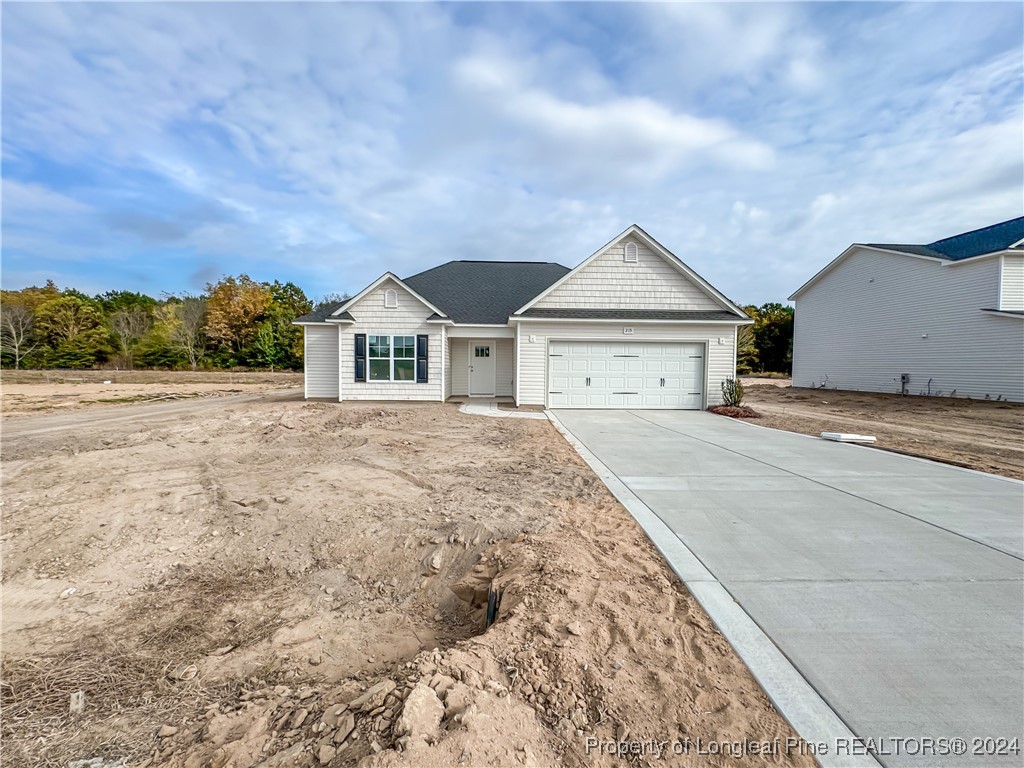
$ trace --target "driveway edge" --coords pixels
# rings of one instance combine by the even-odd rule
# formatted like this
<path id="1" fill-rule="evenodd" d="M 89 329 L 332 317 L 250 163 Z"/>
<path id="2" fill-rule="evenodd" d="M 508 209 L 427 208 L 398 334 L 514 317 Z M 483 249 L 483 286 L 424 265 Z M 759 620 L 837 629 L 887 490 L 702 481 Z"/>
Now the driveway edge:
<path id="1" fill-rule="evenodd" d="M 836 755 L 836 745 L 843 740 L 851 744 L 856 742 L 856 736 L 726 589 L 660 518 L 629 489 L 620 479 L 565 427 L 552 411 L 545 410 L 549 420 L 630 513 L 746 665 L 781 715 L 807 743 L 824 745 L 828 753 L 815 755 L 815 759 L 824 768 L 880 768 L 880 763 L 870 756 Z"/>

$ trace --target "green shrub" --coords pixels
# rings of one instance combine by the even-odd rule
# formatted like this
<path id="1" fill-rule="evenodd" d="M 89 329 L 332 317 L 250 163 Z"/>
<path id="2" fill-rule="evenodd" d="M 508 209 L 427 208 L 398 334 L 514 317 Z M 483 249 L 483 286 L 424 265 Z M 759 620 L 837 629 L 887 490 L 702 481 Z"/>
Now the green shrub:
<path id="1" fill-rule="evenodd" d="M 744 396 L 744 389 L 742 384 L 738 379 L 728 378 L 723 381 L 721 385 L 721 389 L 723 397 L 723 404 L 727 406 L 741 406 Z"/>

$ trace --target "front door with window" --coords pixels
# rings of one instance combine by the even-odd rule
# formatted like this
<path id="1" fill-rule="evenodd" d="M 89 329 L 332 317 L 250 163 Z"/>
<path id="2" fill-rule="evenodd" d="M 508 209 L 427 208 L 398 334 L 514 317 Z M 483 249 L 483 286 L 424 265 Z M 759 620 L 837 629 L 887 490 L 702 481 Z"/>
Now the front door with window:
<path id="1" fill-rule="evenodd" d="M 495 396 L 495 344 L 490 342 L 469 341 L 469 396 Z"/>

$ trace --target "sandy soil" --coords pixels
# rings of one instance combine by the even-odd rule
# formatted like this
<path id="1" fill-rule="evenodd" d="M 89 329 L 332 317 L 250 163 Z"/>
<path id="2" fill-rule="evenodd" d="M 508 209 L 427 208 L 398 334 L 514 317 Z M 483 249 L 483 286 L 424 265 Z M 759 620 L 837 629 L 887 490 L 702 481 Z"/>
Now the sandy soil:
<path id="1" fill-rule="evenodd" d="M 485 765 L 814 765 L 803 755 L 655 757 L 651 752 L 626 759 L 587 747 L 587 738 L 620 742 L 739 743 L 795 738 L 752 677 L 620 505 L 546 421 L 491 419 L 461 415 L 453 405 L 395 406 L 310 403 L 279 395 L 132 406 L 54 415 L 3 420 L 3 765 L 64 766 L 76 758 L 125 758 L 134 766 Z M 484 630 L 489 597 L 500 597 L 497 623 Z M 85 713 L 68 715 L 69 696 L 85 691 Z"/>
<path id="2" fill-rule="evenodd" d="M 1024 480 L 1024 405 L 950 398 L 908 397 L 886 394 L 781 387 L 775 382 L 759 385 L 746 381 L 745 403 L 764 415 L 754 424 L 813 435 L 826 431 L 852 432 L 877 436 L 877 447 L 894 450 Z"/>
<path id="3" fill-rule="evenodd" d="M 4 370 L 0 376 L 0 407 L 4 415 L 14 415 L 181 399 L 265 392 L 288 387 L 301 387 L 303 382 L 301 373 L 236 372 L 222 371 L 200 372 L 128 371 L 21 371 Z"/>

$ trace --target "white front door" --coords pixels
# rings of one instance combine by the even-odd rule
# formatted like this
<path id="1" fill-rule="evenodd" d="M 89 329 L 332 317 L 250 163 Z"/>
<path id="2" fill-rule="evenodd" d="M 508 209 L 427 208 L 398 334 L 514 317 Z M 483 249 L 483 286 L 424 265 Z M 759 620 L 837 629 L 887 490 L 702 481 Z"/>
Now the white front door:
<path id="1" fill-rule="evenodd" d="M 604 408 L 701 409 L 703 401 L 704 361 L 704 344 L 669 342 L 613 342 L 551 341 L 549 349 L 548 384 L 548 406 L 554 408 Z"/>
<path id="2" fill-rule="evenodd" d="M 469 396 L 495 396 L 495 356 L 496 346 L 494 342 L 470 341 L 469 342 Z"/>

